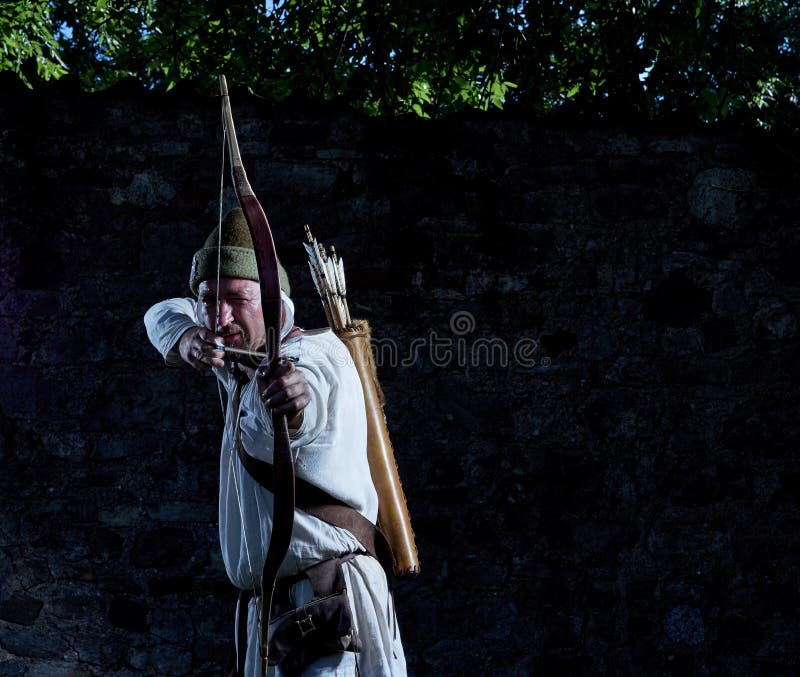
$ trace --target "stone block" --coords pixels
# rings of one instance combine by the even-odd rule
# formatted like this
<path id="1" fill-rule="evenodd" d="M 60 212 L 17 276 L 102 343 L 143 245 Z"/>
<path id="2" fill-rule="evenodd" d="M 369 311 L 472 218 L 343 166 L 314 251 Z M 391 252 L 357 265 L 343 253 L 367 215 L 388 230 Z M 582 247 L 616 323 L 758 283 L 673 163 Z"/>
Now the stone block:
<path id="1" fill-rule="evenodd" d="M 20 657 L 37 660 L 47 660 L 60 659 L 68 649 L 68 643 L 66 638 L 54 632 L 49 632 L 43 627 L 36 627 L 32 628 L 18 625 L 4 621 L 0 621 L 0 646 L 11 654 Z"/>
<path id="2" fill-rule="evenodd" d="M 147 513 L 151 519 L 156 521 L 185 523 L 196 522 L 215 522 L 217 518 L 216 511 L 217 507 L 214 503 L 206 501 L 207 502 L 165 502 L 157 506 L 147 509 Z"/>
<path id="3" fill-rule="evenodd" d="M 673 356 L 704 355 L 706 346 L 703 333 L 698 329 L 694 327 L 666 327 L 662 334 L 660 344 L 662 349 L 667 355 Z"/>
<path id="4" fill-rule="evenodd" d="M 25 677 L 85 677 L 91 669 L 87 666 L 74 661 L 64 662 L 46 661 L 40 662 L 36 661 L 30 668 Z"/>
<path id="5" fill-rule="evenodd" d="M 613 155 L 636 156 L 640 155 L 642 151 L 639 139 L 627 134 L 622 133 L 606 137 L 599 145 L 599 153 L 605 155 Z"/>
<path id="6" fill-rule="evenodd" d="M 664 630 L 669 640 L 674 643 L 695 646 L 703 644 L 705 640 L 705 630 L 702 615 L 699 609 L 685 605 L 679 605 L 671 610 L 664 618 Z"/>
<path id="7" fill-rule="evenodd" d="M 754 173 L 744 169 L 712 168 L 701 172 L 696 175 L 687 197 L 691 214 L 704 224 L 729 229 L 738 226 L 742 221 L 742 204 L 744 197 L 752 192 L 756 187 Z"/>
<path id="8" fill-rule="evenodd" d="M 757 308 L 753 318 L 759 336 L 774 340 L 784 340 L 796 337 L 798 332 L 798 324 L 796 316 L 791 310 L 786 302 L 776 297 L 767 297 L 759 300 Z"/>
<path id="9" fill-rule="evenodd" d="M 697 145 L 692 138 L 662 138 L 655 140 L 648 145 L 648 150 L 658 155 L 667 154 L 694 155 L 698 149 Z"/>
<path id="10" fill-rule="evenodd" d="M 103 525 L 111 527 L 129 527 L 139 525 L 144 514 L 141 507 L 134 505 L 119 505 L 109 509 L 100 511 L 98 517 L 99 522 Z"/>
<path id="11" fill-rule="evenodd" d="M 95 584 L 62 580 L 49 597 L 46 612 L 56 618 L 68 621 L 76 621 L 88 618 L 99 618 L 105 611 L 100 592 Z"/>
<path id="12" fill-rule="evenodd" d="M 322 165 L 307 165 L 284 162 L 256 162 L 252 177 L 258 177 L 258 181 L 253 188 L 264 195 L 278 195 L 287 193 L 300 196 L 322 196 L 329 193 L 340 175 L 339 168 Z"/>
<path id="13" fill-rule="evenodd" d="M 724 317 L 731 317 L 744 315 L 748 307 L 743 291 L 739 285 L 735 283 L 728 283 L 715 288 L 712 293 L 712 310 L 717 314 Z"/>
<path id="14" fill-rule="evenodd" d="M 175 188 L 158 173 L 154 171 L 145 171 L 133 175 L 130 183 L 126 188 L 118 187 L 111 188 L 109 192 L 109 198 L 112 204 L 119 206 L 127 204 L 138 207 L 150 208 L 169 204 L 175 197 L 176 193 Z"/>
<path id="15" fill-rule="evenodd" d="M 191 145 L 187 142 L 171 141 L 160 141 L 151 145 L 151 152 L 159 156 L 165 156 L 169 157 L 180 156 L 184 156 L 189 154 Z"/>
<path id="16" fill-rule="evenodd" d="M 182 610 L 171 608 L 167 608 L 159 601 L 158 605 L 150 611 L 151 622 L 150 631 L 157 637 L 170 642 L 187 646 L 192 642 L 195 632 L 190 614 Z"/>

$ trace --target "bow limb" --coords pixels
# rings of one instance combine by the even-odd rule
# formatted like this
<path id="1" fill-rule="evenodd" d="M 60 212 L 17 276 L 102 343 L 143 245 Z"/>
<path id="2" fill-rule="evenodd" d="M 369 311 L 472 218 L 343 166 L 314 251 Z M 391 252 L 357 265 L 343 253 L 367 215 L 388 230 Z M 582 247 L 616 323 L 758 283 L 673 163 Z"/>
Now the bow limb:
<path id="1" fill-rule="evenodd" d="M 266 334 L 266 354 L 271 365 L 277 365 L 281 359 L 280 350 L 282 320 L 281 315 L 282 304 L 275 246 L 267 218 L 247 179 L 237 142 L 225 77 L 220 74 L 220 85 L 224 122 L 226 127 L 234 188 L 248 225 L 253 242 L 259 277 L 262 309 Z M 260 618 L 262 670 L 266 673 L 268 658 L 268 629 L 272 595 L 279 568 L 289 548 L 294 520 L 294 468 L 286 416 L 272 413 L 274 440 L 273 461 L 275 480 L 273 523 L 262 575 L 262 604 Z"/>

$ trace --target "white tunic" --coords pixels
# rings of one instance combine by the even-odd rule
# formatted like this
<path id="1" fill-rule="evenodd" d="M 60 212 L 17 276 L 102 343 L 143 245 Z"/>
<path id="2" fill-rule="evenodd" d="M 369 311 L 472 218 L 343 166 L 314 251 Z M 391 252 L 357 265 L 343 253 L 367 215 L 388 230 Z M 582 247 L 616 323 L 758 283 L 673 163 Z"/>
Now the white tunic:
<path id="1" fill-rule="evenodd" d="M 296 359 L 296 366 L 303 371 L 312 393 L 300 429 L 291 433 L 291 446 L 295 459 L 296 474 L 358 510 L 373 523 L 377 517 L 377 496 L 371 480 L 366 453 L 366 421 L 362 387 L 346 348 L 332 332 L 326 331 L 283 340 L 282 354 Z M 242 388 L 237 409 L 236 380 L 225 370 L 213 370 L 228 395 L 220 465 L 219 526 L 222 555 L 229 578 L 239 588 L 252 590 L 260 577 L 272 527 L 273 495 L 255 482 L 242 466 L 236 454 L 235 439 L 237 420 L 245 452 L 271 463 L 273 446 L 271 420 L 264 407 L 254 379 Z M 359 556 L 344 564 L 344 574 L 357 632 L 363 649 L 359 654 L 344 652 L 317 661 L 304 671 L 304 675 L 355 675 L 356 661 L 361 675 L 391 676 L 406 675 L 405 660 L 385 575 L 377 561 L 367 556 Z M 323 559 L 364 549 L 350 533 L 297 510 L 290 548 L 278 575 L 289 576 Z M 171 299 L 154 305 L 144 316 L 149 339 L 171 365 L 181 362 L 174 348 L 184 331 L 198 324 L 193 299 Z M 258 635 L 254 600 L 248 608 L 248 641 L 246 675 L 258 675 Z M 312 598 L 310 583 L 304 580 L 292 589 L 295 598 L 300 604 Z"/>

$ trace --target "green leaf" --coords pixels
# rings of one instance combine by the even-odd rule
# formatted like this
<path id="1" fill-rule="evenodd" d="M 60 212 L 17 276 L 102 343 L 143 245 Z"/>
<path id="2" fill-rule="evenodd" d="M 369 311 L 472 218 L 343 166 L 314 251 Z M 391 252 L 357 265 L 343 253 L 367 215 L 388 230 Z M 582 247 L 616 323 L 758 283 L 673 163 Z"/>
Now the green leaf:
<path id="1" fill-rule="evenodd" d="M 270 11 L 263 3 L 231 3 L 218 0 L 134 0 L 3 0 L 0 15 L 0 70 L 15 72 L 31 87 L 70 71 L 79 76 L 85 89 L 103 88 L 132 73 L 148 86 L 163 91 L 186 79 L 211 90 L 214 77 L 222 67 L 276 102 L 300 90 L 321 99 L 343 99 L 369 114 L 413 113 L 425 115 L 502 106 L 513 97 L 523 99 L 540 114 L 570 101 L 574 109 L 607 94 L 615 97 L 614 108 L 636 107 L 657 119 L 678 106 L 702 119 L 713 120 L 744 113 L 753 125 L 776 125 L 800 131 L 800 112 L 795 102 L 800 61 L 800 17 L 795 2 L 768 0 L 761 2 L 611 2 L 541 3 L 497 2 L 456 4 L 433 0 L 423 7 L 412 3 L 368 3 L 364 0 L 278 0 Z M 636 79 L 643 64 L 654 64 L 644 89 Z M 588 116 L 602 115 L 602 108 L 582 111 Z M 708 89 L 727 93 L 707 94 Z"/>

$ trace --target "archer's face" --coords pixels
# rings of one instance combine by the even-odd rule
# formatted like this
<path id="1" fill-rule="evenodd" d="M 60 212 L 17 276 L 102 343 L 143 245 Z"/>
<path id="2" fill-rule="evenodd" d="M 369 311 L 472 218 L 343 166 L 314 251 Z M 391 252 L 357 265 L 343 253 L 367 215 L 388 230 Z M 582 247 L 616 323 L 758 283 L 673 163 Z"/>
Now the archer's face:
<path id="1" fill-rule="evenodd" d="M 262 348 L 265 342 L 265 331 L 261 303 L 260 287 L 256 281 L 236 278 L 220 278 L 218 291 L 216 279 L 201 282 L 198 289 L 198 317 L 205 327 L 223 337 L 226 345 L 237 348 L 255 350 Z M 217 318 L 217 299 L 219 299 L 219 317 Z"/>

